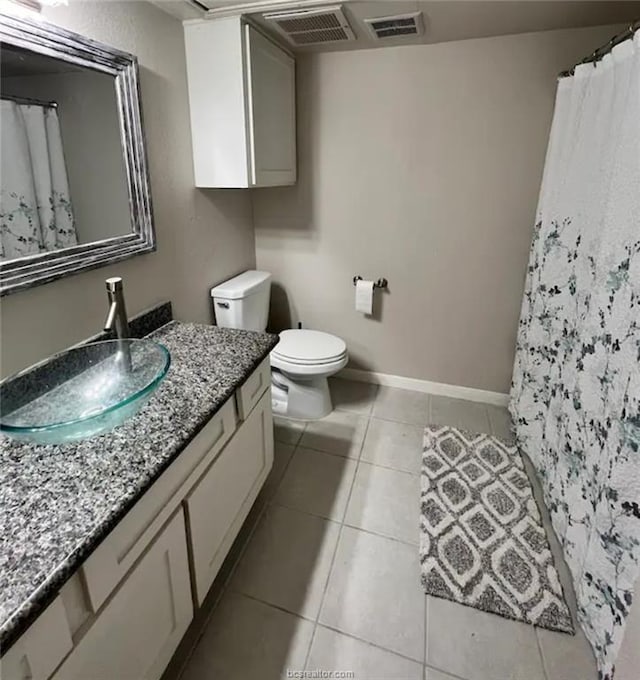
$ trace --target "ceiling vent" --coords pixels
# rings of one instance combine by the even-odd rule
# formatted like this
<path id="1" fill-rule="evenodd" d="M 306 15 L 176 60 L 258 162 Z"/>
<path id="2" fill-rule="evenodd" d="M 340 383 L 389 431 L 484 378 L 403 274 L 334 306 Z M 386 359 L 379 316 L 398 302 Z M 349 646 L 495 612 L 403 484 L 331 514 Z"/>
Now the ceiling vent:
<path id="1" fill-rule="evenodd" d="M 354 40 L 355 36 L 340 6 L 325 7 L 268 13 L 263 15 L 264 20 L 268 22 L 293 45 L 301 46 L 322 43 Z"/>
<path id="2" fill-rule="evenodd" d="M 364 20 L 373 36 L 377 39 L 382 39 L 392 37 L 396 37 L 420 35 L 424 33 L 424 26 L 421 12 L 416 12 L 407 14 L 393 16 L 373 18 Z"/>

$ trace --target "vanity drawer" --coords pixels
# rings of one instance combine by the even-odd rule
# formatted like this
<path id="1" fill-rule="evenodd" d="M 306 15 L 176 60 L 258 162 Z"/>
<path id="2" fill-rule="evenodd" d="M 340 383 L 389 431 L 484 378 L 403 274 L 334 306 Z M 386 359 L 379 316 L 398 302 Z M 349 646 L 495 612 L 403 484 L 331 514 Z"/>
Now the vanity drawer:
<path id="1" fill-rule="evenodd" d="M 233 399 L 229 399 L 171 465 L 139 500 L 86 561 L 82 568 L 92 608 L 95 613 L 142 553 L 153 537 L 180 503 L 190 488 L 216 456 L 230 438 L 235 430 L 236 418 Z"/>
<path id="2" fill-rule="evenodd" d="M 270 362 L 268 356 L 262 363 L 250 376 L 237 392 L 238 411 L 238 415 L 241 420 L 245 420 L 253 408 L 258 402 L 267 388 L 270 388 L 271 376 Z"/>
<path id="3" fill-rule="evenodd" d="M 198 603 L 202 603 L 273 464 L 273 429 L 270 393 L 266 392 L 219 457 L 212 464 L 186 499 L 187 522 L 190 535 L 196 595 Z"/>
<path id="4" fill-rule="evenodd" d="M 64 606 L 60 597 L 57 597 L 0 660 L 0 674 L 3 680 L 45 680 L 50 677 L 55 669 L 72 648 L 73 644 L 66 618 Z"/>

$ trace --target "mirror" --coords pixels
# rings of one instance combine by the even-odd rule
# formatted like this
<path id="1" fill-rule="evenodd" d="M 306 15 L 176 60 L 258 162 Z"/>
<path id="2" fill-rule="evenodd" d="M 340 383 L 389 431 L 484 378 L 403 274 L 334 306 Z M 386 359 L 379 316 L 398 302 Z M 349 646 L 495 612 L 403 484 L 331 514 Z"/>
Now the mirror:
<path id="1" fill-rule="evenodd" d="M 89 268 L 100 266 L 156 249 L 141 118 L 137 62 L 134 57 L 37 19 L 0 14 L 0 293 L 6 294 Z"/>

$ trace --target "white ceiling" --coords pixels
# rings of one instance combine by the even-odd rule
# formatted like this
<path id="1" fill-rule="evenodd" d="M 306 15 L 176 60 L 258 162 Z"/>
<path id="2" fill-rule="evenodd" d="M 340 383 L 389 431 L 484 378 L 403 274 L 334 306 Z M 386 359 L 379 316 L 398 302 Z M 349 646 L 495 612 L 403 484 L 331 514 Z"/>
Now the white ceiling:
<path id="1" fill-rule="evenodd" d="M 316 51 L 329 51 L 390 46 L 400 44 L 425 44 L 494 36 L 599 25 L 629 23 L 635 19 L 640 19 L 640 1 L 589 0 L 373 0 L 336 0 L 331 3 L 341 5 L 357 37 L 357 41 L 291 48 L 295 52 Z M 275 6 L 279 9 L 285 5 L 304 7 L 325 5 L 331 0 L 199 0 L 195 0 L 210 9 L 208 16 L 220 16 L 230 11 L 248 14 L 268 31 L 273 32 L 270 26 L 262 21 L 261 13 Z M 425 23 L 424 35 L 380 40 L 373 40 L 362 19 L 417 11 L 422 11 Z M 188 0 L 150 0 L 182 19 L 208 15 Z"/>

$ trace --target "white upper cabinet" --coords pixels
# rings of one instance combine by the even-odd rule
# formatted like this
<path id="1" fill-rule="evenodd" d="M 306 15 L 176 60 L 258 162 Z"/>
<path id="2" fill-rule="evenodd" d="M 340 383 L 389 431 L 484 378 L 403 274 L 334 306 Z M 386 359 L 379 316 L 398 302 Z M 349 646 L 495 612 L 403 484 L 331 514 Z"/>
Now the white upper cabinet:
<path id="1" fill-rule="evenodd" d="M 238 17 L 220 19 L 185 22 L 185 40 L 195 179 L 197 187 L 235 188 L 275 186 L 294 184 L 296 180 L 295 94 L 295 63 L 290 54 Z"/>

